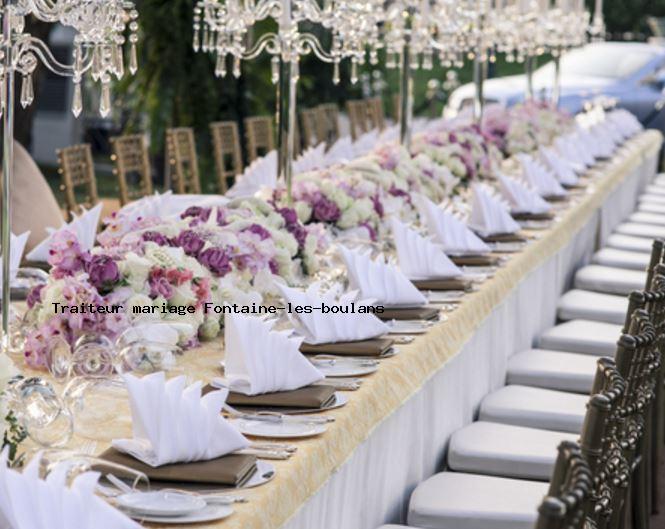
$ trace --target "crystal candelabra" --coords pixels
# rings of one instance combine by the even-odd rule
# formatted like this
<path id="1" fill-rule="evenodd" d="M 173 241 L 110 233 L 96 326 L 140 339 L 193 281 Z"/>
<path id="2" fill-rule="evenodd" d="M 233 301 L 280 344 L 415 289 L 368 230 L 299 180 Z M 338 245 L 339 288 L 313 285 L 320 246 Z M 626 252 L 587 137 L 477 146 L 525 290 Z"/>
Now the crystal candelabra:
<path id="1" fill-rule="evenodd" d="M 241 61 L 254 59 L 264 51 L 271 55 L 272 80 L 278 87 L 278 131 L 279 177 L 286 183 L 288 199 L 291 200 L 295 129 L 296 125 L 296 94 L 300 57 L 312 53 L 320 60 L 333 65 L 333 82 L 337 84 L 340 80 L 339 67 L 341 60 L 347 57 L 351 59 L 351 80 L 355 83 L 358 79 L 358 66 L 364 63 L 367 45 L 371 45 L 370 60 L 376 62 L 378 43 L 378 24 L 375 13 L 375 0 L 325 0 L 322 7 L 314 0 L 199 0 L 194 10 L 194 50 L 212 53 L 216 58 L 215 74 L 224 78 L 227 74 L 227 66 L 230 59 L 233 76 L 239 77 L 241 73 Z M 319 25 L 332 33 L 332 43 L 329 50 L 325 50 L 314 34 L 300 31 L 299 26 L 303 21 Z M 256 42 L 250 44 L 248 37 L 251 28 L 258 22 L 270 18 L 277 22 L 277 31 L 263 34 Z"/>
<path id="2" fill-rule="evenodd" d="M 3 124 L 2 195 L 2 226 L 0 243 L 2 250 L 2 351 L 8 346 L 9 335 L 11 227 L 11 192 L 14 166 L 13 139 L 16 73 L 22 76 L 19 98 L 20 105 L 27 108 L 34 100 L 32 75 L 40 62 L 56 75 L 70 77 L 74 84 L 72 111 L 78 117 L 83 107 L 81 84 L 85 76 L 89 76 L 94 82 L 99 83 L 101 92 L 99 111 L 102 116 L 107 116 L 111 110 L 111 83 L 113 78 L 120 79 L 125 75 L 124 58 L 125 32 L 129 32 L 129 69 L 132 74 L 137 70 L 137 55 L 136 51 L 138 14 L 132 3 L 124 0 L 2 0 L 2 41 L 0 45 L 0 108 Z M 46 43 L 25 32 L 25 17 L 31 16 L 48 23 L 59 23 L 75 30 L 72 64 L 63 64 L 56 60 Z"/>

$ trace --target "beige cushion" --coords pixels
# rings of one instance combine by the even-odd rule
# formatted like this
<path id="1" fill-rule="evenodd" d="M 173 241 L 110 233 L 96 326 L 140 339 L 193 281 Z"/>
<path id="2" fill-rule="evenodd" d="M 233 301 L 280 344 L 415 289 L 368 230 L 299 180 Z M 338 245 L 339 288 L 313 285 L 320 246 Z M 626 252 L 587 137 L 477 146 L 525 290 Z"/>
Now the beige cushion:
<path id="1" fill-rule="evenodd" d="M 638 205 L 638 211 L 641 212 L 651 213 L 661 215 L 665 214 L 665 204 L 654 203 L 650 202 L 643 202 Z"/>
<path id="2" fill-rule="evenodd" d="M 558 318 L 564 321 L 577 319 L 581 319 L 597 321 L 616 324 L 622 324 L 625 320 L 628 307 L 628 297 L 624 296 L 600 293 L 585 290 L 573 289 L 562 296 L 558 303 Z"/>
<path id="3" fill-rule="evenodd" d="M 589 265 L 578 270 L 575 275 L 574 284 L 576 289 L 587 290 L 609 294 L 624 295 L 629 295 L 632 291 L 644 289 L 647 276 L 646 271 L 629 270 L 625 269 L 598 265 Z"/>
<path id="4" fill-rule="evenodd" d="M 481 403 L 479 416 L 479 420 L 535 428 L 574 433 L 580 433 L 583 424 L 588 396 L 579 394 L 510 384 L 486 396 Z"/>
<path id="5" fill-rule="evenodd" d="M 650 195 L 664 195 L 665 197 L 665 186 L 664 188 L 662 184 L 653 184 L 648 186 L 645 190 L 645 194 Z"/>
<path id="6" fill-rule="evenodd" d="M 61 211 L 50 187 L 34 161 L 26 150 L 19 143 L 14 142 L 15 159 L 11 201 L 12 207 L 12 231 L 16 233 L 31 232 L 28 242 L 25 249 L 25 254 L 29 253 L 32 249 L 48 235 L 46 231 L 46 227 L 59 227 L 64 221 Z"/>
<path id="7" fill-rule="evenodd" d="M 628 220 L 632 223 L 650 224 L 659 225 L 665 225 L 665 214 L 653 213 L 654 212 L 637 211 L 629 216 Z"/>
<path id="8" fill-rule="evenodd" d="M 456 472 L 466 472 L 497 476 L 546 481 L 550 479 L 558 452 L 557 447 L 564 440 L 577 442 L 579 434 L 567 433 L 480 421 L 461 429 L 454 433 L 450 441 L 448 453 L 448 466 Z"/>
<path id="9" fill-rule="evenodd" d="M 651 254 L 653 243 L 653 241 L 645 238 L 619 234 L 613 234 L 608 237 L 607 244 L 608 247 Z"/>
<path id="10" fill-rule="evenodd" d="M 650 239 L 665 238 L 665 226 L 661 226 L 650 224 L 646 224 L 628 222 L 618 225 L 615 231 L 621 234 L 647 238 Z"/>
<path id="11" fill-rule="evenodd" d="M 650 255 L 642 252 L 634 252 L 612 248 L 604 248 L 595 253 L 592 259 L 592 263 L 604 266 L 641 271 L 647 270 L 650 260 Z"/>
<path id="12" fill-rule="evenodd" d="M 511 384 L 528 386 L 588 394 L 591 390 L 596 370 L 597 358 L 591 355 L 539 349 L 532 349 L 512 355 L 508 362 L 507 383 Z"/>
<path id="13" fill-rule="evenodd" d="M 435 475 L 418 485 L 410 499 L 408 518 L 409 525 L 426 529 L 533 529 L 537 516 L 537 509 L 549 489 L 546 483 L 461 473 L 444 472 Z"/>
<path id="14" fill-rule="evenodd" d="M 543 349 L 562 351 L 600 356 L 614 357 L 617 342 L 622 334 L 622 325 L 579 319 L 563 323 L 549 329 L 542 334 L 539 340 L 539 347 Z"/>

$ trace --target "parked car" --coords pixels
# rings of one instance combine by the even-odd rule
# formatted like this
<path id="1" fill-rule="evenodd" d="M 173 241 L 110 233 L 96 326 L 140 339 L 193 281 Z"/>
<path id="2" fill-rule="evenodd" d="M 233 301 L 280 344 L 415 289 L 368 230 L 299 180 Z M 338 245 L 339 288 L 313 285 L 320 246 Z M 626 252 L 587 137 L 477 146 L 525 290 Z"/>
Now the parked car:
<path id="1" fill-rule="evenodd" d="M 585 102 L 602 95 L 617 100 L 619 106 L 627 109 L 636 115 L 641 122 L 648 126 L 665 130 L 665 109 L 662 113 L 657 109 L 658 103 L 664 98 L 665 80 L 665 47 L 653 44 L 626 42 L 602 42 L 590 44 L 566 53 L 561 60 L 561 91 L 560 106 L 572 113 L 577 113 L 583 109 Z M 525 74 L 486 80 L 484 89 L 486 102 L 512 106 L 524 100 L 527 82 Z M 534 72 L 534 88 L 537 98 L 550 98 L 554 77 L 554 64 L 549 62 Z M 453 116 L 472 103 L 475 91 L 473 82 L 460 87 L 451 94 L 445 115 Z"/>

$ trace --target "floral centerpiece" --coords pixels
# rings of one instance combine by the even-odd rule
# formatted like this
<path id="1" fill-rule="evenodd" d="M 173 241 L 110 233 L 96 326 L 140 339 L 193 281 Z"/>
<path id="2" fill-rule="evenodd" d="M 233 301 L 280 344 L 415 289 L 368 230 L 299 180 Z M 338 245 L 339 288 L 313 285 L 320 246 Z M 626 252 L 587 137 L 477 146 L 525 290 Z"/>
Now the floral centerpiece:
<path id="1" fill-rule="evenodd" d="M 123 217 L 122 212 L 109 218 L 105 229 L 98 237 L 99 246 L 88 252 L 82 251 L 76 237 L 69 231 L 59 232 L 50 250 L 49 263 L 52 267 L 47 284 L 33 290 L 28 297 L 28 319 L 34 325 L 26 340 L 25 357 L 31 367 L 48 367 L 49 353 L 56 341 L 63 339 L 71 345 L 84 333 L 102 334 L 112 339 L 138 319 L 169 321 L 190 324 L 191 333 L 180 336 L 181 345 L 193 346 L 201 339 L 211 339 L 220 332 L 220 315 L 204 310 L 206 303 L 221 305 L 225 303 L 260 303 L 264 295 L 274 292 L 273 276 L 279 276 L 291 285 L 307 274 L 316 271 L 318 253 L 326 247 L 325 233 L 316 226 L 306 227 L 299 222 L 295 211 L 284 208 L 276 208 L 258 199 L 247 199 L 219 208 L 190 207 L 178 217 L 169 219 Z M 103 307 L 107 309 L 73 313 L 60 307 Z"/>
<path id="2" fill-rule="evenodd" d="M 500 149 L 506 157 L 525 152 L 533 152 L 540 146 L 546 146 L 551 144 L 557 136 L 563 133 L 572 126 L 573 121 L 570 115 L 544 102 L 530 101 L 507 108 L 497 105 L 488 106 L 484 114 L 481 129 L 486 138 Z"/>

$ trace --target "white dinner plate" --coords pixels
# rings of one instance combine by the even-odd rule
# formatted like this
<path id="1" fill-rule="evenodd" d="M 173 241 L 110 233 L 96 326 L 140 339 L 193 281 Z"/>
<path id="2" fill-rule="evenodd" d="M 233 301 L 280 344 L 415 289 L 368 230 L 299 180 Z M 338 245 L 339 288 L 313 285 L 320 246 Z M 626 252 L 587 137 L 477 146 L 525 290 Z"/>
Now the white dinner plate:
<path id="1" fill-rule="evenodd" d="M 337 357 L 331 361 L 323 361 L 319 362 L 315 361 L 313 363 L 318 370 L 327 377 L 355 377 L 368 375 L 377 371 L 378 367 L 378 361 L 368 360 L 362 360 L 350 358 Z"/>
<path id="2" fill-rule="evenodd" d="M 239 430 L 242 434 L 255 437 L 268 438 L 279 438 L 290 439 L 311 437 L 324 433 L 327 429 L 327 424 L 314 424 L 286 422 L 278 422 L 260 421 L 248 419 L 232 419 L 231 421 Z"/>
<path id="3" fill-rule="evenodd" d="M 457 302 L 461 301 L 464 296 L 466 292 L 459 290 L 453 290 L 449 291 L 431 291 L 427 292 L 426 296 L 430 303 L 436 304 L 445 303 Z"/>
<path id="4" fill-rule="evenodd" d="M 425 322 L 414 320 L 393 320 L 388 323 L 390 329 L 389 334 L 424 334 L 433 327 L 433 322 Z"/>
<path id="5" fill-rule="evenodd" d="M 162 491 L 152 491 L 148 492 L 134 492 L 120 495 L 116 499 L 118 506 L 139 516 L 160 516 L 167 517 L 188 515 L 200 511 L 206 507 L 206 502 L 201 498 L 193 495 L 174 492 Z"/>
<path id="6" fill-rule="evenodd" d="M 228 517 L 234 512 L 232 507 L 224 505 L 209 504 L 202 509 L 196 512 L 190 514 L 179 516 L 144 516 L 128 510 L 123 510 L 128 516 L 134 519 L 145 522 L 167 524 L 175 525 L 206 522 L 220 520 Z"/>
<path id="7" fill-rule="evenodd" d="M 498 253 L 514 253 L 522 251 L 527 244 L 523 242 L 497 242 L 495 243 L 490 243 L 490 248 L 491 246 L 493 252 Z"/>

